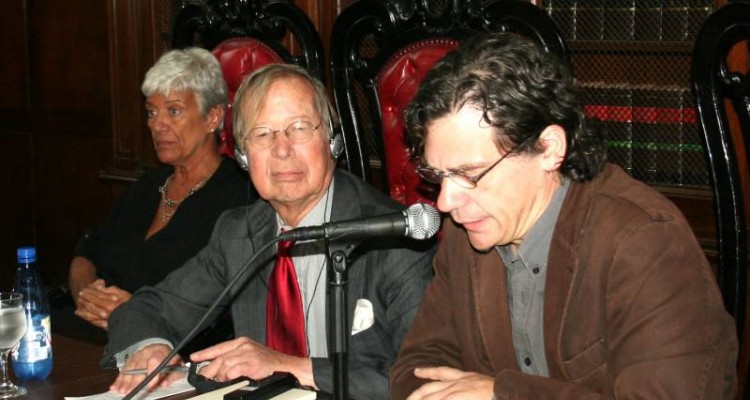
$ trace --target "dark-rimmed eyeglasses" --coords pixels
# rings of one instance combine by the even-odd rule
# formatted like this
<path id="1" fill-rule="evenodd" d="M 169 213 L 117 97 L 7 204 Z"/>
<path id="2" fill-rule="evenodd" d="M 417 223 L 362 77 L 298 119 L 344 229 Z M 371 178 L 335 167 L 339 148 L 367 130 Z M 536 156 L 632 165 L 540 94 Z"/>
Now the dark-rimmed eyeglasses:
<path id="1" fill-rule="evenodd" d="M 437 184 L 441 184 L 444 178 L 450 178 L 453 182 L 466 189 L 471 189 L 476 188 L 478 182 L 502 161 L 507 157 L 514 152 L 515 148 L 502 155 L 498 160 L 478 174 L 473 176 L 469 176 L 462 172 L 449 172 L 447 173 L 431 167 L 421 166 L 416 168 L 416 172 L 426 181 Z"/>
<path id="2" fill-rule="evenodd" d="M 257 126 L 250 129 L 246 138 L 251 146 L 259 148 L 266 148 L 271 146 L 278 132 L 284 132 L 291 143 L 296 144 L 301 144 L 310 140 L 313 136 L 313 132 L 321 126 L 322 121 L 316 125 L 310 122 L 301 120 L 290 123 L 285 129 L 272 129 L 266 126 Z"/>

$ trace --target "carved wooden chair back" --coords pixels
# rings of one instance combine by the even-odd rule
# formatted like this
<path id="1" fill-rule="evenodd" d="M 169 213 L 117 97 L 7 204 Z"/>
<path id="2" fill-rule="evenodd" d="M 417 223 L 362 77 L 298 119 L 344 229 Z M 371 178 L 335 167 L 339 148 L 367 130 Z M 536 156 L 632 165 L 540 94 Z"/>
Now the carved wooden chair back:
<path id="1" fill-rule="evenodd" d="M 482 31 L 502 31 L 513 32 L 534 38 L 548 50 L 568 59 L 567 47 L 553 21 L 541 10 L 527 1 L 519 0 L 497 0 L 488 2 L 479 0 L 440 2 L 403 0 L 395 1 L 359 0 L 344 10 L 335 21 L 331 42 L 331 61 L 334 97 L 345 141 L 345 159 L 351 171 L 366 180 L 386 188 L 391 197 L 405 204 L 417 202 L 433 202 L 437 193 L 437 188 L 421 180 L 409 158 L 404 140 L 403 112 L 415 93 L 420 81 L 435 62 L 457 46 L 460 40 Z M 381 166 L 379 174 L 370 166 L 379 162 Z"/>
<path id="2" fill-rule="evenodd" d="M 229 106 L 226 113 L 224 126 L 220 136 L 220 152 L 233 158 L 234 146 L 231 119 L 231 106 L 236 92 L 244 76 L 269 63 L 292 63 L 305 67 L 317 78 L 324 80 L 324 66 L 322 42 L 312 22 L 303 11 L 290 0 L 208 0 L 204 1 L 188 1 L 179 12 L 174 25 L 172 43 L 172 48 L 183 48 L 191 46 L 198 46 L 210 49 L 219 60 L 229 91 Z"/>
<path id="3" fill-rule="evenodd" d="M 715 200 L 715 211 L 717 224 L 718 264 L 718 280 L 727 310 L 737 319 L 738 334 L 742 337 L 746 297 L 747 248 L 745 206 L 740 175 L 748 173 L 747 150 L 750 145 L 750 80 L 746 72 L 733 72 L 727 62 L 728 53 L 738 42 L 750 40 L 750 2 L 743 1 L 730 3 L 720 8 L 708 17 L 697 36 L 693 51 L 691 78 L 696 99 L 700 126 L 705 144 Z M 739 122 L 733 135 L 727 110 L 727 103 L 731 104 Z M 749 50 L 746 43 L 743 50 Z"/>

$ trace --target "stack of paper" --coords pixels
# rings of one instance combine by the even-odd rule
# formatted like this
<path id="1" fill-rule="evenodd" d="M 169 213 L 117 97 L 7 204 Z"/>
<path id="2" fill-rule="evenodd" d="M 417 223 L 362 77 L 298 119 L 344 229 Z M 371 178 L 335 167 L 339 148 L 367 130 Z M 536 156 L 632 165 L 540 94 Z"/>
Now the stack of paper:
<path id="1" fill-rule="evenodd" d="M 174 382 L 167 387 L 160 387 L 151 392 L 142 391 L 137 395 L 132 398 L 135 400 L 154 400 L 194 390 L 193 386 L 188 383 L 186 379 L 183 378 Z M 82 397 L 65 397 L 66 400 L 117 400 L 122 399 L 124 395 L 112 392 L 107 392 L 103 393 Z"/>
<path id="2" fill-rule="evenodd" d="M 174 382 L 169 386 L 165 388 L 159 388 L 149 393 L 143 391 L 134 397 L 135 400 L 155 400 L 174 395 L 191 391 L 195 389 L 184 378 Z M 207 393 L 189 398 L 192 400 L 223 400 L 224 395 L 231 392 L 242 388 L 248 385 L 249 381 L 243 381 L 236 384 Z M 316 392 L 302 389 L 291 389 L 284 393 L 274 397 L 272 400 L 312 400 L 316 399 Z M 82 397 L 65 397 L 66 400 L 119 400 L 125 396 L 118 393 L 108 392 Z"/>

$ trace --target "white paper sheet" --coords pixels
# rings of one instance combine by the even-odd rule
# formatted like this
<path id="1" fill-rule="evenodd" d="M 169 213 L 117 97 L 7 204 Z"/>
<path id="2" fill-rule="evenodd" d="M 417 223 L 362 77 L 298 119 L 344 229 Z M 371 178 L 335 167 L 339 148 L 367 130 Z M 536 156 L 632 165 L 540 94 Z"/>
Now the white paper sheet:
<path id="1" fill-rule="evenodd" d="M 239 389 L 248 385 L 250 381 L 242 381 L 238 383 L 224 388 L 219 389 L 190 398 L 189 400 L 223 400 L 225 394 L 229 393 L 235 390 Z"/>
<path id="2" fill-rule="evenodd" d="M 194 390 L 193 386 L 188 383 L 186 379 L 181 379 L 174 382 L 169 386 L 165 388 L 158 388 L 151 393 L 142 392 L 133 397 L 134 400 L 154 400 Z M 243 381 L 236 384 L 207 393 L 189 398 L 191 400 L 222 400 L 224 395 L 248 385 L 249 381 Z M 272 400 L 312 400 L 316 399 L 316 392 L 312 391 L 294 388 L 274 397 Z M 106 392 L 98 394 L 82 397 L 65 397 L 65 400 L 120 400 L 125 396 L 118 393 Z"/>
<path id="3" fill-rule="evenodd" d="M 194 390 L 193 386 L 189 384 L 185 378 L 172 382 L 167 388 L 160 387 L 151 392 L 147 392 L 143 390 L 137 395 L 132 398 L 135 400 L 154 400 Z M 123 399 L 124 395 L 112 392 L 107 392 L 103 393 L 81 397 L 65 397 L 65 400 L 118 400 Z"/>
<path id="4" fill-rule="evenodd" d="M 291 389 L 283 393 L 272 398 L 272 400 L 316 400 L 316 392 L 308 390 L 300 389 L 294 388 L 296 389 Z"/>

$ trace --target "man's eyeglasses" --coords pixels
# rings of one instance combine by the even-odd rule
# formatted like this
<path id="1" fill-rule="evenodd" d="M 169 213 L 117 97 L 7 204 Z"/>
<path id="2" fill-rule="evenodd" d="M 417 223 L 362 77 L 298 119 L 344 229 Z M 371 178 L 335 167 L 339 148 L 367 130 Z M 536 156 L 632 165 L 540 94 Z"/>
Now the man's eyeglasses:
<path id="1" fill-rule="evenodd" d="M 479 181 L 508 156 L 514 152 L 515 148 L 513 148 L 502 156 L 495 162 L 477 175 L 473 176 L 468 176 L 461 172 L 452 172 L 446 173 L 440 170 L 434 168 L 421 166 L 416 168 L 416 172 L 424 179 L 429 182 L 437 184 L 441 184 L 444 178 L 450 178 L 454 182 L 460 186 L 467 189 L 472 189 L 476 187 Z"/>
<path id="2" fill-rule="evenodd" d="M 252 146 L 260 148 L 266 148 L 271 146 L 278 132 L 284 132 L 288 139 L 294 144 L 301 144 L 310 140 L 313 136 L 313 132 L 321 126 L 322 121 L 315 126 L 311 122 L 300 120 L 291 123 L 284 129 L 274 129 L 264 126 L 258 126 L 251 128 L 246 139 Z"/>

